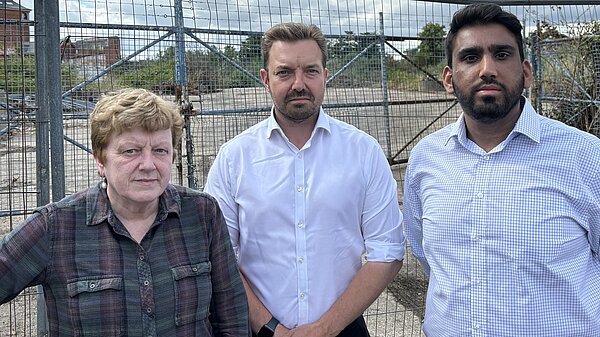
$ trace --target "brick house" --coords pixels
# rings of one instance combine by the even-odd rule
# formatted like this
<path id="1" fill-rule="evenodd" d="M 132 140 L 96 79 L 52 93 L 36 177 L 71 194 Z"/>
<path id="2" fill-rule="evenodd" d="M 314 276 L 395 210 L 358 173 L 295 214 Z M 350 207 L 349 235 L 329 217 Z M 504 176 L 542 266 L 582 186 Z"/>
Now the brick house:
<path id="1" fill-rule="evenodd" d="M 29 25 L 29 15 L 31 10 L 12 0 L 0 0 L 0 35 L 0 55 L 6 55 L 31 52 Z"/>
<path id="2" fill-rule="evenodd" d="M 61 48 L 61 60 L 82 68 L 82 70 L 91 71 L 99 71 L 119 61 L 121 57 L 120 44 L 120 38 L 115 36 L 109 37 L 97 37 L 82 39 L 83 40 L 72 41 L 70 35 L 61 40 L 60 44 Z"/>

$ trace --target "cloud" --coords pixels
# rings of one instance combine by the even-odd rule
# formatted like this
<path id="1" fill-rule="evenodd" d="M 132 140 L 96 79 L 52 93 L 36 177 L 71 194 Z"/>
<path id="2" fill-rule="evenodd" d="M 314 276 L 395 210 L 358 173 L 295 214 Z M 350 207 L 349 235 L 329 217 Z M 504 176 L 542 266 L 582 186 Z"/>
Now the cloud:
<path id="1" fill-rule="evenodd" d="M 358 0 L 352 1 L 324 0 L 182 0 L 185 25 L 191 28 L 263 32 L 275 23 L 291 21 L 314 23 L 320 26 L 326 34 L 342 34 L 346 31 L 360 32 L 372 32 L 380 30 L 379 13 L 383 13 L 385 34 L 404 36 L 414 36 L 426 23 L 433 22 L 447 26 L 453 13 L 463 5 L 455 2 L 475 2 L 479 0 L 461 1 L 450 1 L 455 3 L 445 3 L 440 0 L 429 1 L 409 0 Z M 97 0 L 59 0 L 60 20 L 64 22 L 80 22 L 102 24 L 140 25 L 155 26 L 170 26 L 174 24 L 174 0 L 123 0 L 119 1 Z M 598 5 L 558 5 L 566 1 L 552 0 L 528 0 L 529 5 L 517 5 L 503 6 L 508 10 L 515 13 L 527 26 L 539 21 L 561 24 L 585 21 L 598 20 Z M 20 0 L 21 5 L 34 10 L 34 0 Z M 514 0 L 505 0 L 504 3 L 515 4 Z M 532 5 L 537 3 L 544 3 L 547 5 Z M 558 3 L 553 6 L 546 3 Z"/>
<path id="2" fill-rule="evenodd" d="M 293 21 L 317 24 L 328 35 L 344 35 L 348 30 L 358 34 L 378 32 L 381 28 L 380 13 L 383 17 L 383 30 L 385 34 L 398 37 L 414 38 L 427 23 L 433 22 L 448 27 L 453 13 L 465 5 L 445 3 L 441 1 L 395 0 L 357 0 L 351 1 L 327 0 L 181 0 L 185 27 L 208 31 L 198 35 L 205 41 L 216 44 L 236 44 L 247 36 L 245 32 L 260 34 L 276 23 Z M 115 29 L 97 30 L 90 28 L 61 28 L 61 36 L 71 35 L 80 38 L 98 36 L 119 35 L 122 39 L 124 52 L 132 52 L 162 35 L 165 31 L 135 31 L 120 29 L 117 25 L 137 25 L 153 27 L 173 27 L 175 20 L 174 0 L 59 0 L 59 14 L 61 22 L 95 24 L 113 24 Z M 519 16 L 528 34 L 541 20 L 560 27 L 572 27 L 573 23 L 590 22 L 599 18 L 598 5 L 513 5 L 503 7 Z M 34 0 L 21 0 L 22 5 L 34 10 Z M 170 44 L 164 43 L 154 49 L 164 48 Z"/>

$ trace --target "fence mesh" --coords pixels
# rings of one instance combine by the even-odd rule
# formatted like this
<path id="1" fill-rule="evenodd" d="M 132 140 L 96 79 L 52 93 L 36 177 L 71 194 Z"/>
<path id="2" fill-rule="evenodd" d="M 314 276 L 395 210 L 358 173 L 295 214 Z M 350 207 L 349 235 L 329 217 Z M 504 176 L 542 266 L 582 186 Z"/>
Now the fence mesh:
<path id="1" fill-rule="evenodd" d="M 0 1 L 0 18 L 3 33 L 0 42 L 0 238 L 7 233 L 44 201 L 40 199 L 54 183 L 65 184 L 66 195 L 85 188 L 99 181 L 90 149 L 87 116 L 103 93 L 126 87 L 141 87 L 151 90 L 180 105 L 186 118 L 185 140 L 173 170 L 172 182 L 201 189 L 209 168 L 221 144 L 269 115 L 271 99 L 260 83 L 260 39 L 263 32 L 276 23 L 292 21 L 317 24 L 328 38 L 328 80 L 324 108 L 329 114 L 356 126 L 378 139 L 397 179 L 401 198 L 404 165 L 412 148 L 421 138 L 453 121 L 460 112 L 455 100 L 443 90 L 439 77 L 445 63 L 443 40 L 452 14 L 463 5 L 412 0 L 362 0 L 327 2 L 312 0 L 267 1 L 237 0 L 56 0 L 60 39 L 50 40 L 33 14 L 53 17 L 41 0 Z M 524 25 L 529 58 L 534 65 L 536 81 L 528 93 L 540 112 L 562 120 L 598 135 L 598 80 L 600 73 L 598 43 L 598 5 L 575 5 L 505 6 L 521 19 Z M 365 314 L 373 336 L 419 336 L 427 283 L 420 268 L 408 252 L 403 270 Z M 40 75 L 33 46 L 42 42 L 60 51 L 61 103 L 63 123 L 64 154 L 37 145 L 40 130 L 48 122 L 35 119 L 45 101 L 37 96 L 36 80 Z M 12 301 L 0 307 L 0 336 L 32 336 L 45 331 L 43 322 L 37 325 L 37 288 L 29 288 Z M 46 151 L 51 158 L 60 156 L 64 167 L 64 181 L 50 181 L 37 163 Z"/>

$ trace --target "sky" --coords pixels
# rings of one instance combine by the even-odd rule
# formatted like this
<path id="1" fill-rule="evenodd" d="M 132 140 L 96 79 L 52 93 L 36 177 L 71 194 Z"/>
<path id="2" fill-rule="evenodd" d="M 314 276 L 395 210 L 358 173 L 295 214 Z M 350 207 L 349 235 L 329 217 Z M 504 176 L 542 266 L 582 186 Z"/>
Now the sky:
<path id="1" fill-rule="evenodd" d="M 383 12 L 384 20 L 390 20 L 384 30 L 390 29 L 393 35 L 411 35 L 429 21 L 447 25 L 453 12 L 463 5 L 433 2 L 410 0 L 359 0 L 351 1 L 329 0 L 182 0 L 182 4 L 186 27 L 213 29 L 263 31 L 275 23 L 285 21 L 300 21 L 318 24 L 325 31 L 334 34 L 348 30 L 379 29 L 378 13 Z M 61 21 L 76 22 L 157 25 L 172 25 L 174 15 L 173 0 L 58 0 Z M 504 6 L 524 21 L 543 20 L 559 23 L 593 19 L 598 19 L 598 6 L 584 5 L 573 6 L 555 5 L 547 6 Z M 19 0 L 23 6 L 33 9 L 34 0 Z"/>
<path id="2" fill-rule="evenodd" d="M 247 35 L 237 35 L 233 32 L 263 32 L 275 23 L 290 21 L 298 21 L 317 24 L 326 35 L 337 35 L 346 32 L 363 33 L 380 31 L 382 27 L 385 34 L 401 37 L 415 37 L 425 24 L 433 22 L 447 27 L 453 13 L 464 5 L 412 0 L 356 0 L 352 1 L 332 0 L 181 0 L 185 27 L 208 31 L 220 31 L 221 34 L 197 34 L 200 39 L 215 44 L 219 43 L 237 45 L 241 39 L 245 39 Z M 53 0 L 59 3 L 59 17 L 62 22 L 76 23 L 80 22 L 98 24 L 156 26 L 173 27 L 175 14 L 174 0 Z M 503 7 L 518 16 L 526 28 L 526 34 L 533 29 L 538 22 L 546 21 L 565 30 L 572 29 L 574 23 L 598 20 L 600 16 L 600 5 L 579 5 L 575 6 L 553 5 L 543 6 L 507 6 Z M 130 51 L 139 49 L 143 44 L 135 41 L 156 39 L 165 32 L 142 32 L 122 31 L 115 29 L 100 31 L 83 28 L 61 28 L 61 36 L 72 35 L 75 39 L 102 35 L 122 35 L 123 48 Z M 21 5 L 34 10 L 34 0 L 20 0 Z M 380 26 L 380 13 L 382 13 L 384 27 Z M 231 33 L 223 35 L 223 30 Z M 35 18 L 32 11 L 31 18 Z"/>

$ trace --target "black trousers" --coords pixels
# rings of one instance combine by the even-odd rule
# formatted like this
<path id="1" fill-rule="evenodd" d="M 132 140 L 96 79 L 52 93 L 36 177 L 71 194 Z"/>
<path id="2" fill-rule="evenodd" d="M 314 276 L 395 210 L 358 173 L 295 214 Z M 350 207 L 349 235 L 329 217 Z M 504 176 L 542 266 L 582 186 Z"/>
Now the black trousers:
<path id="1" fill-rule="evenodd" d="M 355 320 L 346 327 L 337 337 L 371 337 L 367 329 L 366 323 L 362 315 Z M 256 337 L 256 334 L 252 333 L 252 337 Z"/>
<path id="2" fill-rule="evenodd" d="M 362 315 L 355 320 L 346 327 L 337 337 L 370 337 L 370 335 L 367 328 L 366 323 Z"/>

